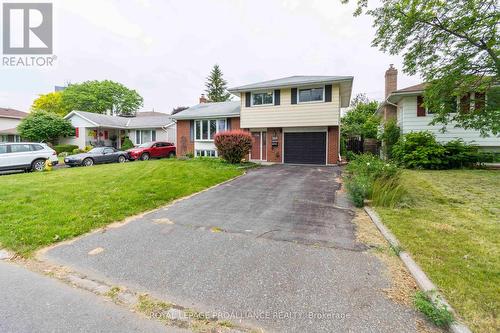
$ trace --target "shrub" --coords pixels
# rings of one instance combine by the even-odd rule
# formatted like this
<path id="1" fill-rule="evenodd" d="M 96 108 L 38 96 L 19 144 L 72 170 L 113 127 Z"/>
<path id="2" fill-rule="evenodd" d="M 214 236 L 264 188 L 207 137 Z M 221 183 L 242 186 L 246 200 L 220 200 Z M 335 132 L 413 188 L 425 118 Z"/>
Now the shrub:
<path id="1" fill-rule="evenodd" d="M 61 145 L 56 145 L 52 148 L 59 154 L 64 152 L 69 153 L 73 151 L 73 150 L 78 148 L 78 146 L 77 145 L 63 144 L 59 144 Z"/>
<path id="2" fill-rule="evenodd" d="M 126 150 L 130 149 L 134 147 L 134 145 L 130 139 L 129 137 L 125 137 L 124 141 L 121 147 L 121 150 L 125 151 Z"/>
<path id="3" fill-rule="evenodd" d="M 352 201 L 358 207 L 362 207 L 365 199 L 372 199 L 376 205 L 395 205 L 403 196 L 406 193 L 399 184 L 399 170 L 396 165 L 389 163 L 383 161 L 374 155 L 368 153 L 359 155 L 347 165 L 348 176 L 345 177 L 347 190 Z"/>
<path id="4" fill-rule="evenodd" d="M 69 154 L 69 152 L 62 152 L 58 154 L 58 157 L 67 157 Z"/>
<path id="5" fill-rule="evenodd" d="M 383 143 L 383 149 L 384 147 L 383 153 L 387 159 L 392 159 L 392 150 L 393 146 L 397 143 L 400 137 L 400 129 L 397 125 L 396 121 L 394 119 L 390 119 L 384 126 L 383 132 L 380 136 L 380 139 Z"/>
<path id="6" fill-rule="evenodd" d="M 435 137 L 432 133 L 425 131 L 421 132 L 411 132 L 401 137 L 393 147 L 392 154 L 394 160 L 401 165 L 407 168 L 432 169 L 440 169 L 446 166 L 445 152 L 446 152 L 445 148 L 437 142 Z"/>
<path id="7" fill-rule="evenodd" d="M 252 137 L 250 133 L 245 131 L 239 130 L 231 130 L 233 131 L 228 131 L 217 133 L 214 138 L 214 142 L 220 156 L 228 162 L 233 164 L 240 163 L 245 156 L 247 156 L 252 146 Z"/>
<path id="8" fill-rule="evenodd" d="M 78 148 L 77 148 L 73 150 L 72 153 L 73 154 L 79 154 L 84 152 L 85 151 Z"/>

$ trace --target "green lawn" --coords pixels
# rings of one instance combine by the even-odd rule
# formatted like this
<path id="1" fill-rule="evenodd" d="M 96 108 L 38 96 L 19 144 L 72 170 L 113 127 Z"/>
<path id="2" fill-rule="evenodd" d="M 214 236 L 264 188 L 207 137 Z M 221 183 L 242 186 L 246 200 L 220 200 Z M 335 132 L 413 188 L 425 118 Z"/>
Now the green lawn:
<path id="1" fill-rule="evenodd" d="M 35 250 L 55 242 L 74 237 L 110 223 L 121 220 L 126 217 L 161 206 L 173 200 L 201 190 L 241 174 L 243 169 L 215 160 L 192 160 L 184 161 L 172 159 L 147 161 L 63 169 L 56 169 L 50 172 L 14 174 L 0 177 L 0 248 L 4 247 L 23 255 L 28 256 Z"/>
<path id="2" fill-rule="evenodd" d="M 410 193 L 414 203 L 408 208 L 393 209 L 385 208 L 376 208 L 385 223 L 395 234 L 401 242 L 405 250 L 409 251 L 416 260 L 428 274 L 431 279 L 442 291 L 448 300 L 475 332 L 496 332 L 499 326 L 500 295 L 500 172 L 483 170 L 454 170 L 450 171 L 403 171 L 403 183 Z"/>

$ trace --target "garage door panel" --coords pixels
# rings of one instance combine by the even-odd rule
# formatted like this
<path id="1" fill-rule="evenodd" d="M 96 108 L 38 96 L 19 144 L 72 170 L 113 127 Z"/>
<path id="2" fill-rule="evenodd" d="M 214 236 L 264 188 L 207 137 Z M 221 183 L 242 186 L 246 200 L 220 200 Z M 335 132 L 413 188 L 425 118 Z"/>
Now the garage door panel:
<path id="1" fill-rule="evenodd" d="M 284 133 L 284 163 L 309 164 L 326 164 L 326 132 L 293 132 L 293 133 Z"/>

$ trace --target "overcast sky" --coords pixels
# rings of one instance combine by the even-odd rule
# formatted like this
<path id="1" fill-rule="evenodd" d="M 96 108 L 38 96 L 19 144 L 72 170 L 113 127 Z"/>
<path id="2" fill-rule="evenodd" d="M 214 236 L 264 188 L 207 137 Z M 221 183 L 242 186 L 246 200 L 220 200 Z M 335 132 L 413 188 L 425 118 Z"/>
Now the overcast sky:
<path id="1" fill-rule="evenodd" d="M 353 95 L 363 92 L 373 99 L 382 100 L 384 92 L 384 72 L 392 62 L 399 70 L 399 88 L 419 83 L 419 78 L 404 76 L 401 70 L 401 57 L 385 54 L 370 46 L 374 31 L 369 17 L 352 17 L 353 5 L 342 5 L 339 0 L 129 0 L 54 0 L 54 54 L 58 57 L 55 67 L 33 69 L 0 67 L 0 107 L 9 107 L 28 111 L 33 100 L 40 94 L 53 91 L 54 86 L 91 80 L 111 79 L 137 90 L 144 98 L 144 109 L 168 113 L 176 106 L 196 104 L 203 90 L 206 77 L 214 63 L 219 64 L 230 87 L 294 75 L 354 75 Z"/>

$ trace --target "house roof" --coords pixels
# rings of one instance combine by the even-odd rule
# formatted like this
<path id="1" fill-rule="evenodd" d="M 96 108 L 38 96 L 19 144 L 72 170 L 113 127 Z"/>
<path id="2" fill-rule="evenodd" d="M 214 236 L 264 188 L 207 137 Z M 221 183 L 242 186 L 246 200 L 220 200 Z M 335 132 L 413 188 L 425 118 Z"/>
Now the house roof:
<path id="1" fill-rule="evenodd" d="M 390 94 L 397 93 L 407 93 L 420 92 L 424 90 L 426 85 L 425 83 L 422 83 L 415 85 L 401 89 L 395 91 Z"/>
<path id="2" fill-rule="evenodd" d="M 387 102 L 392 103 L 398 103 L 401 98 L 405 96 L 413 96 L 421 94 L 424 90 L 426 85 L 425 83 L 421 83 L 419 84 L 400 89 L 394 91 L 389 94 L 384 102 L 380 105 L 379 109 L 383 107 Z"/>
<path id="3" fill-rule="evenodd" d="M 168 114 L 160 112 L 154 111 L 145 111 L 141 112 L 138 112 L 136 113 L 136 117 L 140 117 L 157 116 L 168 116 Z"/>
<path id="4" fill-rule="evenodd" d="M 340 83 L 341 107 L 347 107 L 349 106 L 352 89 L 353 76 L 292 76 L 288 77 L 255 83 L 231 88 L 227 90 L 234 94 L 242 92 L 259 90 L 263 89 L 286 88 L 316 84 L 324 84 L 336 82 Z"/>
<path id="5" fill-rule="evenodd" d="M 156 128 L 168 126 L 174 123 L 172 119 L 168 114 L 151 116 L 131 117 L 127 117 L 113 116 L 94 113 L 81 111 L 73 111 L 64 117 L 67 119 L 71 118 L 72 116 L 77 115 L 95 125 L 95 126 L 117 128 L 127 129 L 138 128 Z"/>
<path id="6" fill-rule="evenodd" d="M 241 106 L 239 101 L 229 101 L 227 102 L 203 103 L 198 104 L 180 112 L 172 116 L 172 118 L 177 119 L 194 119 L 214 117 L 238 117 L 240 114 Z"/>
<path id="7" fill-rule="evenodd" d="M 26 117 L 29 113 L 13 109 L 7 108 L 1 108 L 0 106 L 0 117 L 5 118 L 22 119 Z"/>

